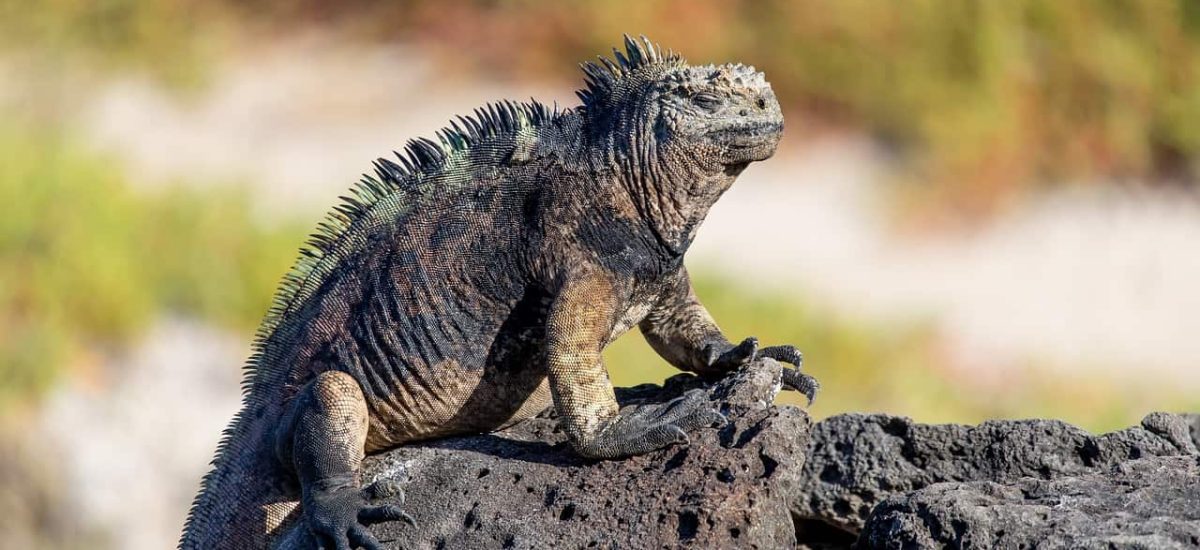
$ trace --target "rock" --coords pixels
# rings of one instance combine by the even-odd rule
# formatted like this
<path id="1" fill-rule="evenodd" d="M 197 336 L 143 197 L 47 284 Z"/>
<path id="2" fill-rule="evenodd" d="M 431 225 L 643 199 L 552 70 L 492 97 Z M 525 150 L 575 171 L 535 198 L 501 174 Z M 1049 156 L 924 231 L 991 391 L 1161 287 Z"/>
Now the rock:
<path id="1" fill-rule="evenodd" d="M 941 482 L 981 481 L 1008 482 L 1027 477 L 1042 481 L 1104 471 L 1129 460 L 1147 457 L 1195 454 L 1200 417 L 1155 413 L 1147 416 L 1140 425 L 1097 437 L 1064 422 L 1049 420 L 989 421 L 976 426 L 918 424 L 901 417 L 854 414 L 835 416 L 818 423 L 813 429 L 812 441 L 804 471 L 803 484 L 793 508 L 801 541 L 811 545 L 850 546 L 877 504 L 894 495 L 904 495 Z"/>
<path id="2" fill-rule="evenodd" d="M 877 506 L 865 526 L 857 547 L 864 548 L 1139 548 L 1195 548 L 1200 546 L 1200 455 L 1141 458 L 1124 462 L 1098 472 L 1070 475 L 1049 481 L 1030 477 L 1002 484 L 988 481 L 939 483 L 907 494 L 890 497 Z"/>
<path id="3" fill-rule="evenodd" d="M 708 398 L 730 418 L 727 427 L 692 432 L 690 444 L 617 461 L 589 461 L 572 454 L 552 415 L 548 413 L 493 434 L 455 438 L 408 446 L 366 459 L 364 479 L 399 488 L 406 494 L 406 510 L 416 519 L 415 528 L 396 521 L 372 528 L 387 548 L 653 548 L 689 546 L 700 548 L 792 548 L 796 536 L 789 509 L 799 486 L 811 423 L 806 413 L 797 408 L 771 405 L 780 387 L 780 364 L 764 359 L 707 388 Z M 705 387 L 696 377 L 681 374 L 666 381 L 663 387 L 648 385 L 617 391 L 624 408 L 669 400 L 692 388 Z"/>
<path id="4" fill-rule="evenodd" d="M 698 387 L 731 421 L 726 427 L 692 432 L 690 444 L 616 461 L 590 461 L 573 454 L 551 411 L 492 434 L 446 439 L 403 447 L 365 460 L 363 477 L 377 488 L 382 502 L 403 491 L 417 526 L 394 522 L 372 528 L 387 548 L 670 548 L 689 545 L 697 548 L 1000 547 L 1164 547 L 1200 545 L 1200 416 L 1152 413 L 1137 426 L 1097 437 L 1058 420 L 989 421 L 976 426 L 919 424 L 898 416 L 850 414 L 832 417 L 813 426 L 802 409 L 771 405 L 780 387 L 780 364 L 764 359 L 711 386 L 690 375 L 675 376 L 660 386 L 646 385 L 616 391 L 623 410 L 669 400 Z"/>
<path id="5" fill-rule="evenodd" d="M 1188 424 L 1193 444 L 1200 448 L 1200 414 L 1194 413 L 1186 414 L 1180 415 L 1185 421 Z"/>

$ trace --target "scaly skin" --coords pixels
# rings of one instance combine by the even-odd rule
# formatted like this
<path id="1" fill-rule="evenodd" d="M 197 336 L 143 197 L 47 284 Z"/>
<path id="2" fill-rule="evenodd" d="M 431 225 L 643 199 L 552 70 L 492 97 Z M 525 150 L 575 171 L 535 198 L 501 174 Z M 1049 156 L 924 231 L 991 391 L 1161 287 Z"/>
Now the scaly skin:
<path id="1" fill-rule="evenodd" d="M 680 369 L 717 377 L 761 355 L 800 365 L 800 354 L 792 346 L 759 347 L 753 338 L 732 345 L 693 293 L 682 259 L 708 210 L 748 164 L 772 156 L 784 123 L 774 95 L 760 73 L 742 65 L 692 66 L 644 41 L 629 40 L 614 61 L 584 65 L 588 87 L 579 92 L 583 106 L 555 113 L 536 103 L 491 105 L 439 134 L 440 142 L 412 141 L 399 164 L 383 160 L 321 227 L 284 283 L 260 331 L 246 380 L 244 406 L 228 429 L 180 541 L 183 548 L 312 547 L 380 547 L 365 526 L 378 521 L 410 520 L 396 503 L 373 506 L 358 474 L 363 456 L 415 440 L 495 430 L 554 405 L 575 450 L 588 458 L 615 459 L 686 441 L 686 432 L 724 419 L 693 395 L 621 417 L 601 354 L 604 347 L 636 324 L 661 357 Z M 784 383 L 813 397 L 816 380 L 790 368 Z"/>

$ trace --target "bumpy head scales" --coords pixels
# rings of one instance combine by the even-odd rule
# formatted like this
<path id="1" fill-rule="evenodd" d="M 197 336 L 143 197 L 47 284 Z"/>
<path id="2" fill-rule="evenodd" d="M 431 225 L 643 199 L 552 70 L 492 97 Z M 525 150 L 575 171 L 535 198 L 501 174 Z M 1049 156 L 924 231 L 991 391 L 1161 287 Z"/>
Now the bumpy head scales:
<path id="1" fill-rule="evenodd" d="M 624 52 L 614 49 L 614 59 L 600 58 L 599 62 L 583 63 L 586 88 L 577 92 L 592 120 L 616 134 L 627 134 L 637 125 L 663 145 L 674 142 L 707 159 L 707 167 L 744 167 L 746 163 L 767 158 L 773 154 L 783 130 L 783 117 L 775 95 L 764 75 L 751 66 L 735 64 L 692 66 L 671 51 L 665 52 L 645 37 L 635 40 L 626 35 Z"/>
<path id="2" fill-rule="evenodd" d="M 656 85 L 661 110 L 660 121 L 681 137 L 711 142 L 715 146 L 727 148 L 740 161 L 763 160 L 773 152 L 783 129 L 783 117 L 775 95 L 764 75 L 753 67 L 739 64 L 687 66 L 672 71 L 663 76 Z"/>

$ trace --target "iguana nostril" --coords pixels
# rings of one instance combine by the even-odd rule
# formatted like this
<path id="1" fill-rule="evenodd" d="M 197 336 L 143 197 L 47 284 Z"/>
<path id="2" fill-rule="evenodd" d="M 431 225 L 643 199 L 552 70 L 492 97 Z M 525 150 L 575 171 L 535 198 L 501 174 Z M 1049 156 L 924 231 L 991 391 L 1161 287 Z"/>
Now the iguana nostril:
<path id="1" fill-rule="evenodd" d="M 757 99 L 757 105 L 759 109 L 765 109 L 766 107 L 766 99 L 761 97 Z"/>
<path id="2" fill-rule="evenodd" d="M 742 116 L 747 116 L 749 113 L 747 109 L 742 109 L 738 112 Z"/>

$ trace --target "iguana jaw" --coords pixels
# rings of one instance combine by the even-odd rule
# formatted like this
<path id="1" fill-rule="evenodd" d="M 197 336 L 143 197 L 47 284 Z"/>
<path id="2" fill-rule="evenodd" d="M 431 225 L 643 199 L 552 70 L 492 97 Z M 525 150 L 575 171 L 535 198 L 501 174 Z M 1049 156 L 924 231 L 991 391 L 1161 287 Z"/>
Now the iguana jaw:
<path id="1" fill-rule="evenodd" d="M 709 133 L 709 138 L 720 144 L 724 152 L 725 173 L 729 174 L 730 169 L 740 165 L 743 169 L 747 163 L 764 160 L 773 156 L 782 135 L 783 124 L 771 121 L 761 122 L 736 122 L 726 127 L 717 129 Z"/>
<path id="2" fill-rule="evenodd" d="M 735 148 L 741 148 L 752 147 L 767 144 L 773 145 L 777 143 L 782 133 L 783 124 L 771 121 L 751 121 L 749 122 L 736 122 L 725 127 L 710 131 L 709 135 L 715 139 L 723 141 L 729 146 Z"/>

